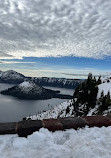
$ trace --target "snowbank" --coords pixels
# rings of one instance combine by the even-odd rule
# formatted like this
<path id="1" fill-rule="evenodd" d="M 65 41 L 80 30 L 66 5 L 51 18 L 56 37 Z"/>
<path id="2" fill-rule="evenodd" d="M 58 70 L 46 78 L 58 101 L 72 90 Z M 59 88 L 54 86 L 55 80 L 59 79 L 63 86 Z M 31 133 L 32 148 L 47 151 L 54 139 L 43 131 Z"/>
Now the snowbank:
<path id="1" fill-rule="evenodd" d="M 87 128 L 77 130 L 77 131 L 72 129 L 64 131 L 57 131 L 53 133 L 48 131 L 48 130 L 43 128 L 38 132 L 36 132 L 26 138 L 21 138 L 16 135 L 8 135 L 0 136 L 0 157 L 3 158 L 39 158 L 88 158 L 92 157 L 97 158 L 110 158 L 111 156 L 111 139 L 110 141 L 111 135 L 111 127 L 107 127 L 97 128 L 98 127 L 91 128 L 85 127 Z"/>

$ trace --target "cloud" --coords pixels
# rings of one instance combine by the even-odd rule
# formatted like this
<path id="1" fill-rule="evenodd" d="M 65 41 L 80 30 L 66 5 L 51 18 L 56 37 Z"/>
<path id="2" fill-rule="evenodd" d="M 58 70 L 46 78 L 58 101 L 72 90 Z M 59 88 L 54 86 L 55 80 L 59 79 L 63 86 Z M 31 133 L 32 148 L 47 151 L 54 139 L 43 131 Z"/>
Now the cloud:
<path id="1" fill-rule="evenodd" d="M 66 73 L 61 73 L 68 76 L 76 76 L 80 78 L 84 78 L 85 77 L 86 79 L 89 73 L 85 74 L 84 73 L 82 74 L 83 73 L 79 74 Z M 99 77 L 101 75 L 102 76 L 106 76 L 106 74 L 102 74 L 100 73 L 101 74 L 96 75 L 98 74 L 94 74 L 95 77 Z"/>
<path id="2" fill-rule="evenodd" d="M 102 76 L 106 76 L 111 75 L 111 71 L 109 70 L 105 71 L 107 70 L 90 69 L 93 71 L 86 70 L 88 71 L 84 71 L 84 67 L 83 69 L 81 68 L 80 70 L 76 69 L 68 69 L 64 68 L 60 69 L 59 70 L 52 67 L 51 68 L 47 67 L 45 67 L 33 69 L 31 67 L 19 66 L 21 67 L 16 66 L 12 68 L 14 69 L 12 70 L 14 70 L 25 75 L 25 76 L 34 77 L 51 77 L 64 78 L 68 78 L 75 79 L 73 78 L 80 79 L 80 78 L 83 79 L 87 78 L 88 74 L 90 73 L 88 72 L 92 72 L 93 75 L 97 77 L 100 75 Z M 5 71 L 9 70 L 13 67 L 5 67 L 5 66 L 0 70 Z"/>
<path id="3" fill-rule="evenodd" d="M 24 62 L 12 61 L 0 61 L 0 64 L 33 64 L 37 62 Z"/>
<path id="4" fill-rule="evenodd" d="M 5 0 L 0 2 L 0 59 L 9 58 L 16 58 L 20 59 L 24 57 L 29 57 L 36 56 L 34 57 L 57 56 L 68 56 L 70 55 L 79 57 L 102 58 L 106 56 L 111 56 L 111 0 L 92 0 L 94 1 L 86 0 L 67 0 L 69 1 L 63 0 L 34 0 L 30 1 L 26 0 Z"/>

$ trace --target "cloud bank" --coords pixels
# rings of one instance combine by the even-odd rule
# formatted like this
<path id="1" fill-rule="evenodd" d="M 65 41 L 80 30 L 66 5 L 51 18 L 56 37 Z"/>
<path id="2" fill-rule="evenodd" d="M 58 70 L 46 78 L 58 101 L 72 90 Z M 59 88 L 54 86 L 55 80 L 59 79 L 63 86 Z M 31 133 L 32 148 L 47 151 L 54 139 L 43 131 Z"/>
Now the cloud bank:
<path id="1" fill-rule="evenodd" d="M 33 64 L 37 62 L 23 62 L 19 61 L 21 62 L 15 61 L 0 61 L 0 64 Z"/>
<path id="2" fill-rule="evenodd" d="M 67 56 L 71 55 L 74 56 L 81 57 L 102 58 L 106 56 L 111 56 L 111 0 L 92 0 L 94 1 L 86 0 L 30 0 L 32 1 L 24 0 L 4 0 L 0 2 L 0 60 L 5 58 L 9 59 L 16 58 L 20 59 L 23 57 L 29 57 L 33 56 L 37 57 L 56 56 Z"/>

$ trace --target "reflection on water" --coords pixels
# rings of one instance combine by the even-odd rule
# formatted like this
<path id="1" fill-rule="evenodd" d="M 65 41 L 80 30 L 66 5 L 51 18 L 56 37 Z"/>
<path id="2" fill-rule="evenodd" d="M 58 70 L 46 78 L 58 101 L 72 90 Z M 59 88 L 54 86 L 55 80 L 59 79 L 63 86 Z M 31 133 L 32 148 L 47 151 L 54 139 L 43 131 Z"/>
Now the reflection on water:
<path id="1" fill-rule="evenodd" d="M 54 98 L 46 100 L 29 100 L 31 101 L 22 100 L 9 96 L 1 95 L 0 93 L 0 122 L 5 122 L 18 121 L 22 120 L 23 117 L 30 115 L 36 114 L 47 110 L 52 108 L 56 105 L 66 100 L 64 99 L 60 99 Z M 59 90 L 64 94 L 68 94 L 73 95 L 74 90 L 68 89 L 51 87 L 53 88 L 50 89 Z M 13 85 L 6 84 L 0 83 L 0 90 L 3 90 L 12 87 Z"/>

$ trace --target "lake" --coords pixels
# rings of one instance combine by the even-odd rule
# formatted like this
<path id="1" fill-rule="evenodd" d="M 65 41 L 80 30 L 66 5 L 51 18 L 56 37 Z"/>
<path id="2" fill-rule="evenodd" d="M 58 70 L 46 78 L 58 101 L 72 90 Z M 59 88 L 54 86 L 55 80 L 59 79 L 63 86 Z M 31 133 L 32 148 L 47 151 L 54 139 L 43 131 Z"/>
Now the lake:
<path id="1" fill-rule="evenodd" d="M 23 118 L 24 117 L 31 115 L 37 114 L 52 108 L 56 105 L 57 105 L 68 99 L 59 99 L 55 98 L 44 100 L 21 100 L 14 97 L 4 95 L 0 94 L 0 122 L 10 122 L 21 121 Z M 61 95 L 62 94 L 66 94 L 73 95 L 74 91 L 75 90 L 62 88 L 52 87 L 44 87 L 54 90 L 60 90 Z M 0 90 L 3 90 L 11 87 L 14 85 L 0 83 Z"/>

